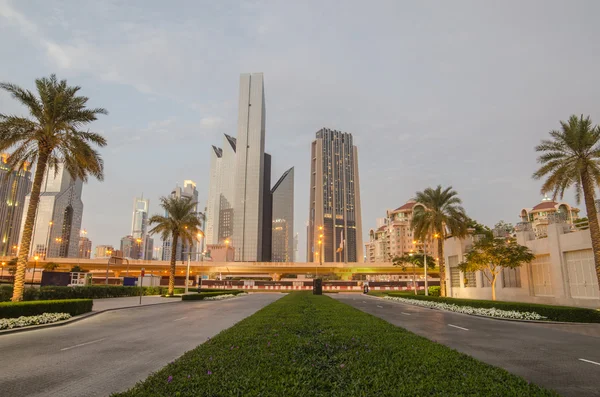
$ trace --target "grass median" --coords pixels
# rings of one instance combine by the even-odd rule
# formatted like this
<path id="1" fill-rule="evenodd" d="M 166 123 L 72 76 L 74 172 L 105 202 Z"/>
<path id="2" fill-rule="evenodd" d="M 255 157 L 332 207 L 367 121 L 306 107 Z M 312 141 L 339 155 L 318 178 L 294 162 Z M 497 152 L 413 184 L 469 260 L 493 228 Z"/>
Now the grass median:
<path id="1" fill-rule="evenodd" d="M 400 395 L 547 396 L 556 395 L 503 370 L 483 363 L 325 296 L 315 296 L 302 291 L 282 298 L 179 358 L 128 391 L 114 396 L 357 396 L 378 395 L 383 396 Z"/>

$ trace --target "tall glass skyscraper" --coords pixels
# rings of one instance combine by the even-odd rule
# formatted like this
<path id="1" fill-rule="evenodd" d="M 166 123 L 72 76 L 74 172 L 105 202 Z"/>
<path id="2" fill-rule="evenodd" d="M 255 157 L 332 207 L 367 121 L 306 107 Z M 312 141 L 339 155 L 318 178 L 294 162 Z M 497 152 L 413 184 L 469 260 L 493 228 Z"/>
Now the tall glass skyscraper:
<path id="1" fill-rule="evenodd" d="M 307 246 L 308 262 L 355 262 L 362 261 L 363 255 L 361 214 L 357 148 L 353 143 L 352 134 L 324 128 L 316 132 L 316 140 L 311 143 L 311 170 L 309 223 L 308 227 Z M 322 233 L 323 248 L 321 250 L 318 242 Z"/>
<path id="2" fill-rule="evenodd" d="M 32 235 L 32 241 L 29 256 L 38 255 L 50 258 L 55 257 L 77 258 L 79 251 L 79 240 L 83 211 L 83 204 L 81 197 L 83 184 L 81 180 L 72 178 L 60 163 L 55 173 L 53 169 L 48 169 L 42 183 L 41 193 Z M 21 222 L 21 241 L 26 211 L 24 211 Z M 25 200 L 24 207 L 28 208 L 30 196 L 28 195 Z"/>
<path id="3" fill-rule="evenodd" d="M 11 170 L 6 164 L 8 159 L 7 153 L 0 155 L 0 256 L 16 256 L 19 243 L 22 216 L 24 212 L 26 195 L 30 193 L 32 183 L 31 180 L 31 173 L 28 168 L 18 171 Z"/>
<path id="4" fill-rule="evenodd" d="M 149 260 L 152 259 L 152 249 L 153 245 L 150 241 L 147 231 L 149 212 L 149 199 L 144 199 L 143 196 L 134 198 L 133 206 L 131 235 L 134 240 L 141 239 L 141 245 L 145 249 L 138 250 L 136 259 L 145 259 Z M 150 249 L 150 253 L 148 254 L 148 248 Z"/>
<path id="5" fill-rule="evenodd" d="M 272 249 L 271 260 L 274 262 L 292 262 L 294 259 L 294 196 L 294 169 L 293 167 L 286 171 L 273 187 L 271 191 L 272 207 Z"/>
<path id="6" fill-rule="evenodd" d="M 264 223 L 263 214 L 264 210 L 265 132 L 265 120 L 266 116 L 263 77 L 263 73 L 254 73 L 252 74 L 242 74 L 240 78 L 239 107 L 236 160 L 233 236 L 232 242 L 236 252 L 236 260 L 243 261 L 263 261 L 263 227 Z"/>

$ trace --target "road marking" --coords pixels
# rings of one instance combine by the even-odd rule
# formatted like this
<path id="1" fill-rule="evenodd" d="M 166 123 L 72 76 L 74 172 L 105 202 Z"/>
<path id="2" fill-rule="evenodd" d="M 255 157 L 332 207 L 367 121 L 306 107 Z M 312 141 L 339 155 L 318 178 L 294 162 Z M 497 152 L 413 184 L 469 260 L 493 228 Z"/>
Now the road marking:
<path id="1" fill-rule="evenodd" d="M 79 344 L 61 349 L 61 351 L 64 351 L 69 350 L 74 348 L 83 346 L 98 342 L 105 340 L 107 338 L 103 338 L 101 339 L 100 339 L 92 341 Z"/>
<path id="2" fill-rule="evenodd" d="M 187 318 L 188 317 L 183 317 L 181 318 L 180 318 L 173 320 L 174 322 L 182 320 Z"/>
<path id="3" fill-rule="evenodd" d="M 377 305 L 377 307 L 382 308 L 383 308 L 383 306 Z"/>
<path id="4" fill-rule="evenodd" d="M 366 303 L 366 301 L 362 301 L 362 303 Z"/>
<path id="5" fill-rule="evenodd" d="M 449 326 L 463 330 L 468 331 L 469 329 L 454 325 L 450 324 L 447 325 Z"/>
<path id="6" fill-rule="evenodd" d="M 598 365 L 600 366 L 600 363 L 589 360 L 584 359 L 580 358 L 578 360 L 589 363 L 593 364 Z"/>
<path id="7" fill-rule="evenodd" d="M 411 314 L 403 312 L 400 313 L 404 315 L 410 316 Z"/>

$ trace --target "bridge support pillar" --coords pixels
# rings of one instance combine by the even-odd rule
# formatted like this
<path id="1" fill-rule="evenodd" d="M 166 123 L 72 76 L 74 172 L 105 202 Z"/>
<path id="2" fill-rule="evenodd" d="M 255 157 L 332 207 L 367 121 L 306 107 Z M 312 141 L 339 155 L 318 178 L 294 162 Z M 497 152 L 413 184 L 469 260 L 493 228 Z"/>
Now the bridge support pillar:
<path id="1" fill-rule="evenodd" d="M 273 281 L 280 281 L 281 277 L 281 274 L 277 273 L 273 273 L 269 275 L 271 276 Z"/>

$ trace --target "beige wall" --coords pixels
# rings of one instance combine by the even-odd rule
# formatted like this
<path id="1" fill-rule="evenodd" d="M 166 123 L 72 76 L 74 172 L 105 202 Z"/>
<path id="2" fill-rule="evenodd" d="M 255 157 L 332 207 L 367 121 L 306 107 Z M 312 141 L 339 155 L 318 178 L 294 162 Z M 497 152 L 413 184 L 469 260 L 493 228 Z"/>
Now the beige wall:
<path id="1" fill-rule="evenodd" d="M 505 287 L 504 273 L 499 274 L 496 285 L 497 300 L 526 302 L 600 308 L 600 293 L 595 272 L 593 255 L 589 230 L 572 232 L 563 224 L 549 224 L 548 229 L 548 238 L 534 239 L 533 233 L 525 231 L 517 233 L 517 241 L 531 249 L 537 258 L 530 264 L 524 265 L 519 269 L 520 277 L 520 287 Z M 450 269 L 454 263 L 462 261 L 473 241 L 472 237 L 463 240 L 449 239 L 445 244 L 446 281 L 448 288 L 448 296 L 459 298 L 491 299 L 491 287 L 486 286 L 486 281 L 480 271 L 475 273 L 476 286 L 472 287 L 464 285 L 465 273 L 459 272 L 459 285 L 456 287 L 456 275 L 452 286 L 452 277 L 455 269 Z"/>

